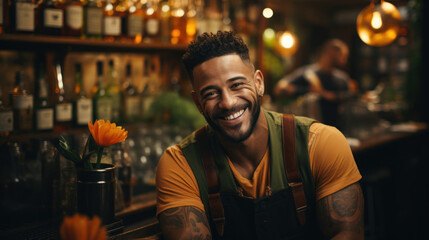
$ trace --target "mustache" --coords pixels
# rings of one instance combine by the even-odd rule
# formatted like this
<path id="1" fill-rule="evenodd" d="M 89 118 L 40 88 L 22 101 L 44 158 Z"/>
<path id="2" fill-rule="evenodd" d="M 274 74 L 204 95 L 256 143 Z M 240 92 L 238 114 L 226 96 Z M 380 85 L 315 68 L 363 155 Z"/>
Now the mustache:
<path id="1" fill-rule="evenodd" d="M 251 104 L 249 103 L 244 103 L 239 105 L 238 105 L 231 107 L 233 108 L 227 109 L 217 109 L 219 108 L 214 109 L 214 111 L 212 115 L 213 118 L 223 118 L 223 117 L 231 114 L 238 111 L 246 108 L 250 108 Z"/>

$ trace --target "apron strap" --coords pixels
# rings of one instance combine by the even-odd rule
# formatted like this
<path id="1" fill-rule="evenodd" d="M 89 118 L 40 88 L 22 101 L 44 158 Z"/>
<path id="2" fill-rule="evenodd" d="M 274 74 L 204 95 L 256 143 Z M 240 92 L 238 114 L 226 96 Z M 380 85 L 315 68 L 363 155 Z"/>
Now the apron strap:
<path id="1" fill-rule="evenodd" d="M 218 175 L 218 172 L 212 155 L 208 137 L 204 132 L 207 132 L 206 127 L 199 129 L 196 133 L 196 137 L 205 174 L 207 182 L 208 188 L 208 202 L 210 210 L 210 215 L 215 226 L 217 231 L 218 235 L 222 237 L 224 232 L 225 220 L 224 210 L 220 194 Z"/>
<path id="2" fill-rule="evenodd" d="M 296 209 L 297 216 L 300 224 L 304 225 L 306 220 L 306 216 L 307 204 L 304 190 L 304 186 L 299 172 L 298 165 L 298 161 L 296 155 L 296 149 L 295 124 L 295 120 L 293 115 L 289 114 L 283 114 L 283 151 L 284 167 L 287 179 L 292 192 Z"/>

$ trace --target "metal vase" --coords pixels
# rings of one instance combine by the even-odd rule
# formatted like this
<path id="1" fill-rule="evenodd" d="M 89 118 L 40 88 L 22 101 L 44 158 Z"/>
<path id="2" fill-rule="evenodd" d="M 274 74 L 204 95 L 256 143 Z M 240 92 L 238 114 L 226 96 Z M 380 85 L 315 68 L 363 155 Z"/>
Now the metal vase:
<path id="1" fill-rule="evenodd" d="M 115 184 L 116 186 L 115 166 L 110 164 L 101 164 L 101 169 L 96 169 L 92 170 L 86 169 L 77 169 L 77 209 L 79 213 L 84 214 L 90 217 L 95 215 L 99 216 L 104 224 L 109 224 L 113 222 L 115 213 Z"/>

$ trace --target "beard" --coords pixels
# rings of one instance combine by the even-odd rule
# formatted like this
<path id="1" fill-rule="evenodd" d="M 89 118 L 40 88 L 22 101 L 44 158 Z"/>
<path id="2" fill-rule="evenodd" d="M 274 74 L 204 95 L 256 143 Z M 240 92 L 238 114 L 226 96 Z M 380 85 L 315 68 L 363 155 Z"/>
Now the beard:
<path id="1" fill-rule="evenodd" d="M 227 140 L 231 142 L 238 143 L 243 141 L 247 139 L 252 133 L 256 125 L 260 112 L 260 103 L 257 97 L 254 105 L 251 109 L 252 104 L 250 102 L 237 106 L 236 106 L 231 109 L 224 111 L 216 110 L 209 118 L 205 113 L 203 115 L 209 125 L 221 136 Z M 241 133 L 236 136 L 228 133 L 222 126 L 212 119 L 216 119 L 220 117 L 236 111 L 241 109 L 244 109 L 251 112 L 250 117 L 250 126 L 245 132 Z M 240 123 L 235 126 L 233 130 L 239 131 L 243 123 Z"/>

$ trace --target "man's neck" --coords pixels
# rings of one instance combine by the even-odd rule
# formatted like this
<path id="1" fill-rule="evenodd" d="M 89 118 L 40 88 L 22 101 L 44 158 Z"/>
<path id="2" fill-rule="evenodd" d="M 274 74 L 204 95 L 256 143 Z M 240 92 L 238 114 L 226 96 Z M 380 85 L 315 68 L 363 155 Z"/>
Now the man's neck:
<path id="1" fill-rule="evenodd" d="M 268 137 L 269 137 L 267 121 L 266 122 L 265 116 L 262 110 L 261 111 L 258 120 L 252 133 L 249 138 L 242 142 L 238 143 L 231 142 L 221 138 L 220 142 L 227 155 L 239 173 L 244 177 L 250 179 L 253 175 L 254 170 L 256 169 L 263 157 L 265 153 L 268 146 Z"/>

